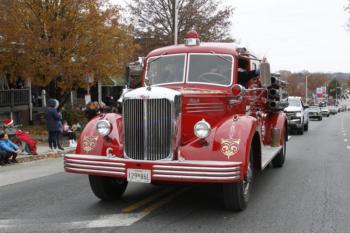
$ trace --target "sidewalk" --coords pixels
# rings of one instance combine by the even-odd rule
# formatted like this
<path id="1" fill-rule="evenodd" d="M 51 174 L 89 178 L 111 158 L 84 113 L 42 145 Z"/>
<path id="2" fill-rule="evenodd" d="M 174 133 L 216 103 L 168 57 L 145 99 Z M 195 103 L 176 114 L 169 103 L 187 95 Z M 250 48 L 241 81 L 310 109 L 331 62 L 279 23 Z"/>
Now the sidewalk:
<path id="1" fill-rule="evenodd" d="M 50 158 L 56 158 L 61 157 L 65 154 L 70 152 L 74 152 L 76 148 L 72 147 L 63 147 L 64 149 L 64 151 L 55 152 L 51 152 L 49 147 L 48 144 L 39 144 L 38 143 L 37 148 L 38 155 L 26 155 L 22 153 L 18 154 L 17 159 L 17 160 L 19 163 L 31 161 L 36 160 L 38 160 Z"/>

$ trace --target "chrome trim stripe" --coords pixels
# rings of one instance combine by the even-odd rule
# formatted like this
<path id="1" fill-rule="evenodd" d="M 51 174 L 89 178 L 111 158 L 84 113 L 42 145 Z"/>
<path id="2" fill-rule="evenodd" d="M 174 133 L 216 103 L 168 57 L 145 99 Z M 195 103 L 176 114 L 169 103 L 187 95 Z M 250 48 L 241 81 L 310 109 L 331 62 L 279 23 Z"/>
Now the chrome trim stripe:
<path id="1" fill-rule="evenodd" d="M 186 105 L 186 109 L 189 110 L 204 109 L 222 109 L 225 107 L 223 106 L 199 106 L 187 107 Z"/>
<path id="2" fill-rule="evenodd" d="M 201 110 L 190 110 L 186 112 L 190 113 L 203 112 L 224 112 L 224 109 L 218 109 L 214 110 L 208 109 L 203 109 Z"/>
<path id="3" fill-rule="evenodd" d="M 158 170 L 153 170 L 153 173 L 163 174 L 180 175 L 195 175 L 212 176 L 231 176 L 240 175 L 240 171 L 234 172 L 200 172 L 182 171 L 176 171 Z"/>
<path id="4" fill-rule="evenodd" d="M 93 165 L 104 165 L 112 167 L 125 167 L 125 164 L 121 163 L 102 162 L 98 161 L 79 160 L 75 159 L 65 159 L 65 162 L 80 164 Z"/>
<path id="5" fill-rule="evenodd" d="M 240 170 L 240 167 L 198 167 L 180 166 L 174 166 L 158 165 L 154 165 L 153 168 L 156 169 L 161 169 L 178 170 L 187 170 L 192 171 L 190 170 L 203 171 L 236 171 Z"/>
<path id="6" fill-rule="evenodd" d="M 89 169 L 82 169 L 66 167 L 65 170 L 69 172 L 69 171 L 85 173 L 91 173 L 107 175 L 112 175 L 125 176 L 125 173 L 123 172 L 119 172 L 105 171 Z"/>
<path id="7" fill-rule="evenodd" d="M 65 164 L 64 162 L 65 167 L 75 168 L 92 169 L 113 171 L 125 171 L 125 168 L 121 168 L 105 166 L 100 166 L 86 165 L 70 163 L 65 162 Z"/>
<path id="8" fill-rule="evenodd" d="M 188 176 L 170 175 L 160 175 L 156 174 L 151 177 L 162 178 L 176 179 L 187 180 L 218 180 L 216 181 L 223 180 L 235 180 L 240 179 L 240 176 L 221 177 L 201 176 Z"/>
<path id="9" fill-rule="evenodd" d="M 209 105 L 209 106 L 212 105 L 219 105 L 224 106 L 224 104 L 220 102 L 216 102 L 218 103 L 189 103 L 185 106 L 187 107 L 188 106 L 198 106 L 203 107 Z"/>
<path id="10" fill-rule="evenodd" d="M 195 160 L 173 161 L 138 161 L 116 157 L 112 158 L 108 158 L 104 156 L 91 155 L 79 154 L 66 154 L 65 156 L 64 154 L 64 159 L 85 159 L 93 161 L 96 160 L 101 160 L 111 162 L 111 164 L 115 164 L 115 162 L 125 165 L 124 163 L 132 162 L 143 163 L 150 163 L 155 164 L 154 167 L 157 166 L 163 166 L 160 168 L 167 168 L 172 166 L 172 164 L 174 168 L 181 167 L 188 167 L 184 165 L 188 165 L 190 166 L 203 165 L 212 168 L 219 168 L 221 167 L 233 169 L 233 168 L 238 167 L 242 164 L 242 162 L 222 161 L 210 161 L 205 160 L 203 161 L 199 160 Z"/>

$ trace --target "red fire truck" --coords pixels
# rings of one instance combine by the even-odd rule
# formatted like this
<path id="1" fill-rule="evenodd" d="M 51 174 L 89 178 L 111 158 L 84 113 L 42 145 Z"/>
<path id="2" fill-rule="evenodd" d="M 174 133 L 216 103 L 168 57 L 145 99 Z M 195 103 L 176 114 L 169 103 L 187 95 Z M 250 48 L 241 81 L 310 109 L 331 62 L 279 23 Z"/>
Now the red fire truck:
<path id="1" fill-rule="evenodd" d="M 284 88 L 286 84 L 277 77 L 271 76 L 268 63 L 256 57 L 245 48 L 233 43 L 201 43 L 197 32 L 191 31 L 186 36 L 184 44 L 161 48 L 150 52 L 144 61 L 142 77 L 143 87 L 124 93 L 122 103 L 122 114 L 109 113 L 96 116 L 85 127 L 80 136 L 75 154 L 64 155 L 65 172 L 84 174 L 88 174 L 91 188 L 95 195 L 102 200 L 114 200 L 120 198 L 125 191 L 129 182 L 158 183 L 216 183 L 222 185 L 223 201 L 226 208 L 239 211 L 246 208 L 249 198 L 252 180 L 256 172 L 271 164 L 275 167 L 282 167 L 285 160 L 287 133 L 287 119 L 282 110 L 286 106 Z"/>

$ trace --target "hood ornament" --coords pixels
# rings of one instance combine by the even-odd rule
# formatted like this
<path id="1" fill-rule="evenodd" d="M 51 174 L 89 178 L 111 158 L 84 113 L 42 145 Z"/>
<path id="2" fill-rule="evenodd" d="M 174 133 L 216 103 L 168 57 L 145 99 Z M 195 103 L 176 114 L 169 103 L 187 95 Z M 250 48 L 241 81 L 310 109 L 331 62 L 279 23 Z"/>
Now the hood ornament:
<path id="1" fill-rule="evenodd" d="M 149 91 L 151 90 L 151 80 L 147 77 L 149 76 L 145 76 L 144 83 L 146 87 L 146 90 Z"/>

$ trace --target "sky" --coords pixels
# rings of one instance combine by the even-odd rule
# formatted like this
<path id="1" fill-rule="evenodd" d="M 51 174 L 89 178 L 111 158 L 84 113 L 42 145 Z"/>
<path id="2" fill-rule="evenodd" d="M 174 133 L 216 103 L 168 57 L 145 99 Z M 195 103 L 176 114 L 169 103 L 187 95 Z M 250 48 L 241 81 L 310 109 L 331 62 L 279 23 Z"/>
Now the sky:
<path id="1" fill-rule="evenodd" d="M 350 72 L 350 30 L 347 30 L 346 25 L 347 21 L 350 16 L 344 9 L 347 4 L 347 0 L 232 0 L 228 1 L 226 0 L 225 4 L 232 5 L 235 9 L 232 19 L 231 35 L 239 43 L 243 45 L 259 56 L 266 56 L 270 63 L 273 71 L 284 70 L 289 70 L 295 72 L 306 70 L 312 72 Z M 124 5 L 130 0 L 112 0 L 112 2 Z"/>

